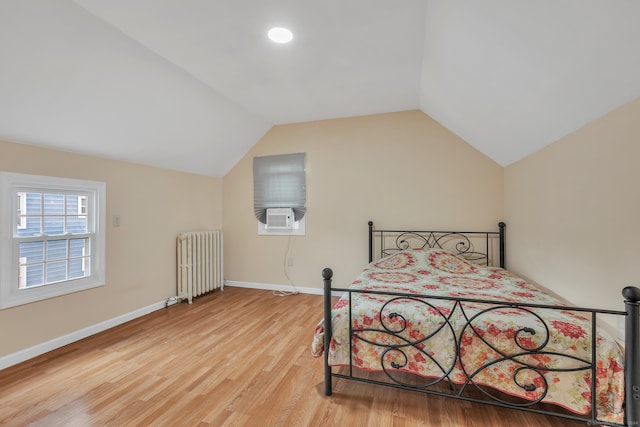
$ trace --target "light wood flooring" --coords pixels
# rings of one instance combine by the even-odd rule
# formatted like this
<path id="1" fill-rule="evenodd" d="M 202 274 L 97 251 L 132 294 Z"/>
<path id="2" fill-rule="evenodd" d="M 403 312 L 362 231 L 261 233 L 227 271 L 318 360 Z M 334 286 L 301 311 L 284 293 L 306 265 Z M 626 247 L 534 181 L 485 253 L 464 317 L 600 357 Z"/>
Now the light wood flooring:
<path id="1" fill-rule="evenodd" d="M 392 389 L 384 387 L 334 379 L 334 394 L 330 397 L 323 396 L 323 360 L 311 358 L 310 351 L 313 331 L 322 314 L 322 297 L 315 295 L 275 296 L 269 291 L 227 287 L 223 292 L 218 291 L 197 299 L 192 305 L 179 304 L 156 312 L 4 370 L 0 372 L 0 425 L 7 426 L 347 426 L 584 426 L 584 423 Z"/>

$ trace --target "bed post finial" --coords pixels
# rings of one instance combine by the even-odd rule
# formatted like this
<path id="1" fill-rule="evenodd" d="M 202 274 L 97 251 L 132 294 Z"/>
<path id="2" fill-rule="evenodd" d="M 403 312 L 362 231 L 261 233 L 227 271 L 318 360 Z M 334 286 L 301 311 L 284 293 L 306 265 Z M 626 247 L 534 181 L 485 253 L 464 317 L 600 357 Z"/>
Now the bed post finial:
<path id="1" fill-rule="evenodd" d="M 625 306 L 627 315 L 625 325 L 625 425 L 630 426 L 638 426 L 640 422 L 640 288 L 629 286 L 623 289 L 622 294 L 625 299 Z"/>
<path id="2" fill-rule="evenodd" d="M 323 268 L 322 273 L 324 284 L 324 373 L 325 395 L 329 397 L 332 393 L 332 374 L 328 359 L 330 342 L 332 338 L 331 300 L 331 288 L 333 272 L 331 268 Z"/>

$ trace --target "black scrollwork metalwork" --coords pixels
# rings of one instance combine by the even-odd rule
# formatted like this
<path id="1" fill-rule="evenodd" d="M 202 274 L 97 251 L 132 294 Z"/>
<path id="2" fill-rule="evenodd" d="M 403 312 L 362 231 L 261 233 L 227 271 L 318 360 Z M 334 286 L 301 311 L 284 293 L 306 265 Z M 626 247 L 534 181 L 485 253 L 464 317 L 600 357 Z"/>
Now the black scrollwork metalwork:
<path id="1" fill-rule="evenodd" d="M 427 349 L 429 340 L 439 334 L 446 334 L 445 339 L 453 340 L 453 345 L 457 346 L 455 330 L 448 316 L 444 314 L 441 308 L 421 298 L 403 297 L 397 297 L 386 301 L 382 306 L 380 312 L 380 321 L 381 329 L 371 328 L 352 328 L 352 335 L 364 342 L 385 349 L 381 354 L 380 361 L 381 368 L 392 381 L 401 385 L 406 384 L 394 373 L 401 370 L 407 366 L 409 359 L 407 352 L 412 351 L 420 353 L 424 358 L 434 364 L 441 373 L 441 376 L 417 385 L 413 382 L 413 387 L 428 387 L 448 378 L 455 366 L 455 358 L 443 361 L 437 360 Z M 439 319 L 431 324 L 432 330 L 424 334 L 420 333 L 421 337 L 417 338 L 411 336 L 411 331 L 407 331 L 408 323 L 406 317 L 394 310 L 409 302 L 414 304 L 423 305 L 426 310 Z M 381 338 L 375 341 L 368 336 Z"/>
<path id="2" fill-rule="evenodd" d="M 524 306 L 500 303 L 491 305 L 452 300 L 452 307 L 442 308 L 442 299 L 435 304 L 424 297 L 392 297 L 382 304 L 380 310 L 380 328 L 352 328 L 352 335 L 358 340 L 380 348 L 380 368 L 391 381 L 404 387 L 415 389 L 424 389 L 445 381 L 449 383 L 450 388 L 457 397 L 464 397 L 470 387 L 476 390 L 489 399 L 500 404 L 516 408 L 533 406 L 543 401 L 550 389 L 546 374 L 554 372 L 591 371 L 594 365 L 592 361 L 554 351 L 549 345 L 551 333 L 548 324 L 535 309 Z M 520 401 L 505 400 L 495 388 L 488 386 L 484 374 L 504 363 L 509 364 L 513 384 L 523 391 Z M 415 334 L 415 329 L 410 331 L 408 318 L 398 310 L 407 302 L 424 307 L 433 316 L 431 330 Z M 507 309 L 512 319 L 528 320 L 524 326 L 509 326 L 506 330 L 512 344 L 494 342 L 487 328 L 491 325 L 496 326 L 489 314 L 498 314 Z M 403 372 L 409 363 L 410 356 L 416 352 L 422 355 L 427 364 L 437 367 L 438 375 L 427 375 L 425 381 L 417 382 L 414 377 L 409 384 L 398 373 Z M 429 351 L 430 341 L 437 336 L 450 341 L 455 349 L 454 354 L 433 353 Z M 465 356 L 465 346 L 469 346 L 472 340 L 474 346 L 482 345 L 491 356 L 485 361 L 480 362 L 471 356 Z M 553 364 L 541 361 L 552 360 Z"/>
<path id="3" fill-rule="evenodd" d="M 407 231 L 397 235 L 393 246 L 384 248 L 381 251 L 382 256 L 387 256 L 397 252 L 409 249 L 423 249 L 428 248 L 445 249 L 469 261 L 476 262 L 488 262 L 488 248 L 484 248 L 484 252 L 474 250 L 474 245 L 468 235 L 456 232 L 419 232 Z"/>
<path id="4" fill-rule="evenodd" d="M 457 356 L 461 367 L 465 374 L 466 380 L 460 390 L 461 394 L 468 385 L 472 385 L 492 400 L 512 406 L 531 406 L 543 400 L 548 393 L 548 384 L 545 373 L 558 372 L 588 371 L 593 369 L 594 362 L 568 354 L 560 353 L 548 347 L 551 334 L 546 321 L 534 310 L 526 307 L 515 305 L 498 305 L 482 310 L 468 319 L 460 333 L 461 338 L 467 329 L 471 330 L 474 338 L 479 339 L 496 356 L 493 360 L 477 367 L 473 365 L 473 361 L 465 361 L 459 348 Z M 541 331 L 540 333 L 530 326 L 524 326 L 516 329 L 513 338 L 515 346 L 508 350 L 502 349 L 487 339 L 488 334 L 482 333 L 477 324 L 482 316 L 504 310 L 511 310 L 511 319 L 517 319 L 513 311 L 519 312 L 522 317 L 530 317 Z M 479 385 L 474 379 L 493 366 L 502 363 L 510 363 L 518 367 L 513 371 L 512 378 L 513 383 L 528 393 L 536 392 L 536 397 L 532 399 L 530 393 L 527 400 L 519 403 L 507 402 L 488 392 L 486 388 Z M 574 362 L 573 366 L 561 368 L 554 367 L 547 363 L 539 362 L 545 356 L 558 364 L 559 360 Z M 539 378 L 538 385 L 534 381 L 524 384 L 517 378 L 524 372 L 528 372 Z M 527 334 L 529 338 L 536 335 L 543 337 L 538 344 L 533 343 L 531 339 L 527 339 L 528 345 L 523 344 L 523 334 Z M 473 366 L 473 373 L 468 369 Z M 531 362 L 535 358 L 536 362 Z"/>

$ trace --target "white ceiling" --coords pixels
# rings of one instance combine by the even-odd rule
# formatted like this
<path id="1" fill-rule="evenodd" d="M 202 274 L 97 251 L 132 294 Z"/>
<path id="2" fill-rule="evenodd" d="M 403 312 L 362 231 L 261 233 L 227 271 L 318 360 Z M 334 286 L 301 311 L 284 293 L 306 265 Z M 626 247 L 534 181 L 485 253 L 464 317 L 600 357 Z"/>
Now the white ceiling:
<path id="1" fill-rule="evenodd" d="M 270 0 L 201 1 L 197 0 L 0 0 L 0 139 L 221 177 L 275 124 L 417 109 L 422 110 L 503 166 L 509 164 L 549 144 L 640 95 L 640 3 L 636 0 L 401 0 Z M 294 42 L 283 46 L 272 43 L 265 36 L 271 26 L 286 26 L 294 32 Z"/>

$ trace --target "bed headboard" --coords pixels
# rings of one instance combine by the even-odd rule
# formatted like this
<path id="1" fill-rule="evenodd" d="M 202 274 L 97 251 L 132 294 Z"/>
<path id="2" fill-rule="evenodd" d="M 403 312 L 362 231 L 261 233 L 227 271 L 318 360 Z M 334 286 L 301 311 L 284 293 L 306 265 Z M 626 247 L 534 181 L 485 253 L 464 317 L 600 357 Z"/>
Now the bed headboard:
<path id="1" fill-rule="evenodd" d="M 448 250 L 469 261 L 480 264 L 496 266 L 505 268 L 505 230 L 506 224 L 502 222 L 498 223 L 498 231 L 478 232 L 411 230 L 387 230 L 375 229 L 373 222 L 369 220 L 369 262 L 379 259 L 405 249 L 432 248 L 439 248 Z"/>

